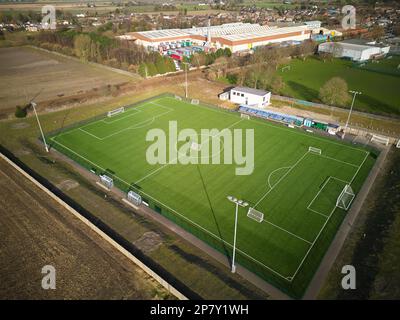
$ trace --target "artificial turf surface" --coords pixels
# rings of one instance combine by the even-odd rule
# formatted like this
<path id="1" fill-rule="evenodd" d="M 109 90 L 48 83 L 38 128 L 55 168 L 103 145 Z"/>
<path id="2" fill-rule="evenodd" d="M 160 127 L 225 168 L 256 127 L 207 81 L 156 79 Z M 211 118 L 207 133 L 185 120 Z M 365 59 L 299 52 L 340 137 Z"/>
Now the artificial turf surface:
<path id="1" fill-rule="evenodd" d="M 231 257 L 232 251 L 235 206 L 225 198 L 230 195 L 246 200 L 252 207 L 264 213 L 264 221 L 260 223 L 246 217 L 247 209 L 239 208 L 237 239 L 237 262 L 294 297 L 301 297 L 345 214 L 344 210 L 335 208 L 336 199 L 348 182 L 357 193 L 375 160 L 375 155 L 366 149 L 296 129 L 292 129 L 260 119 L 243 119 L 236 113 L 208 107 L 192 105 L 169 96 L 163 96 L 137 105 L 116 116 L 97 119 L 59 132 L 50 137 L 51 145 L 87 168 L 113 176 L 115 185 L 125 191 L 132 189 L 140 193 L 145 201 L 153 208 L 223 253 Z M 159 128 L 168 133 L 169 121 L 177 121 L 178 129 L 193 128 L 200 134 L 200 129 L 254 129 L 254 171 L 249 175 L 235 175 L 236 164 L 149 164 L 146 158 L 146 151 L 153 142 L 146 141 L 146 135 L 151 128 Z M 310 145 L 322 150 L 321 156 L 308 151 Z M 226 149 L 221 149 L 221 160 Z M 223 139 L 215 138 L 223 145 Z M 185 141 L 178 145 L 179 150 Z"/>
<path id="2" fill-rule="evenodd" d="M 319 102 L 319 90 L 323 84 L 333 77 L 340 77 L 346 81 L 350 90 L 355 90 L 363 93 L 357 97 L 354 106 L 356 110 L 373 113 L 389 115 L 400 115 L 400 97 L 397 90 L 400 86 L 400 74 L 397 67 L 400 63 L 400 57 L 393 56 L 391 59 L 386 59 L 382 60 L 378 63 L 369 62 L 362 67 L 357 66 L 351 61 L 339 59 L 324 62 L 316 58 L 312 57 L 305 60 L 294 59 L 290 64 L 290 70 L 281 68 L 278 73 L 283 79 L 286 85 L 283 90 L 282 94 L 306 101 Z"/>

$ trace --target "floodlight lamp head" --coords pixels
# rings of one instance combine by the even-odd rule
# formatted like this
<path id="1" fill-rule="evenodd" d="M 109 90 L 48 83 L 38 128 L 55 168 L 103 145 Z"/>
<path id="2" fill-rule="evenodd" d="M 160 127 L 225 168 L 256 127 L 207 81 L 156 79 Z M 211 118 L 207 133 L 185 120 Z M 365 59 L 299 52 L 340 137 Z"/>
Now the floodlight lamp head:
<path id="1" fill-rule="evenodd" d="M 227 199 L 230 201 L 233 201 L 233 197 L 229 195 L 228 197 L 227 195 Z"/>
<path id="2" fill-rule="evenodd" d="M 241 205 L 244 207 L 246 207 L 250 204 L 246 202 L 245 202 Z"/>

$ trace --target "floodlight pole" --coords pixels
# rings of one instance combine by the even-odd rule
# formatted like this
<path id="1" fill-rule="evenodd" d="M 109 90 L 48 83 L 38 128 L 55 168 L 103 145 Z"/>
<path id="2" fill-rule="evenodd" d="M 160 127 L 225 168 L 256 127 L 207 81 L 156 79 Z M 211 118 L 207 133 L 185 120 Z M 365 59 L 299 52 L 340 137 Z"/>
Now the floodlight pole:
<path id="1" fill-rule="evenodd" d="M 31 102 L 31 104 L 33 108 L 36 118 L 40 131 L 43 141 L 45 146 L 46 152 L 50 152 L 49 151 L 45 138 L 41 125 L 39 119 L 38 115 L 36 111 L 36 107 L 35 109 L 36 104 L 35 102 Z"/>
<path id="2" fill-rule="evenodd" d="M 228 196 L 227 199 L 235 204 L 235 216 L 234 233 L 233 246 L 232 263 L 231 268 L 231 272 L 234 273 L 236 272 L 235 258 L 236 250 L 237 227 L 238 217 L 238 210 L 239 206 L 245 207 L 248 206 L 248 203 L 243 201 L 244 200 L 239 200 L 236 198 L 232 196 Z"/>
<path id="3" fill-rule="evenodd" d="M 187 62 L 183 62 L 183 63 L 185 66 L 185 98 L 188 98 L 188 87 L 187 74 L 188 64 Z"/>
<path id="4" fill-rule="evenodd" d="M 353 108 L 357 93 L 358 94 L 363 94 L 360 92 L 350 90 L 350 91 L 348 92 L 353 93 L 353 97 L 352 102 L 348 116 L 343 132 L 344 133 L 343 138 L 345 134 L 345 132 L 346 128 L 347 129 L 351 115 Z"/>
<path id="5" fill-rule="evenodd" d="M 235 260 L 236 247 L 237 229 L 238 211 L 238 203 L 236 203 L 235 206 L 235 219 L 234 234 L 233 251 L 232 257 L 232 261 L 231 272 L 234 273 L 235 273 L 236 269 Z"/>

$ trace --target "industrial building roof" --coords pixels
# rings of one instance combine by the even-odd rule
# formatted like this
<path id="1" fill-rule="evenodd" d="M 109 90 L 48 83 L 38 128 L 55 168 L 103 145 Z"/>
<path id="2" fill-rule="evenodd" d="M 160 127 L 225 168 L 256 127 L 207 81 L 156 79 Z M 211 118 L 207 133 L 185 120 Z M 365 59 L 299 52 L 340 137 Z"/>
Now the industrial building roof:
<path id="1" fill-rule="evenodd" d="M 372 47 L 378 47 L 382 48 L 383 47 L 387 47 L 387 45 L 377 43 L 374 41 L 372 41 L 364 39 L 359 39 L 355 38 L 357 39 L 346 39 L 340 42 L 350 44 L 367 46 Z"/>
<path id="2" fill-rule="evenodd" d="M 375 46 L 369 45 L 363 45 L 350 43 L 342 42 L 328 42 L 320 44 L 320 46 L 325 47 L 331 47 L 335 45 L 339 45 L 343 48 L 352 50 L 357 51 L 362 51 L 370 49 L 374 47 Z"/>
<path id="3" fill-rule="evenodd" d="M 153 42 L 169 41 L 189 39 L 197 39 L 205 41 L 209 33 L 213 41 L 215 41 L 230 45 L 249 43 L 274 39 L 298 35 L 305 33 L 311 33 L 310 28 L 306 25 L 299 25 L 288 27 L 284 27 L 280 28 L 276 27 L 262 26 L 258 24 L 244 23 L 238 23 L 224 24 L 215 26 L 205 27 L 196 27 L 185 29 L 176 29 L 156 30 L 130 33 L 126 35 L 128 36 L 146 41 Z"/>
<path id="4" fill-rule="evenodd" d="M 189 34 L 183 30 L 179 29 L 166 29 L 164 30 L 154 30 L 150 31 L 136 32 L 136 33 L 145 37 L 152 40 L 181 36 L 185 37 L 189 36 Z"/>
<path id="5" fill-rule="evenodd" d="M 256 89 L 245 87 L 235 87 L 231 90 L 239 91 L 240 92 L 247 93 L 260 96 L 264 96 L 269 93 L 268 92 L 263 90 Z"/>
<path id="6" fill-rule="evenodd" d="M 266 29 L 262 31 L 255 32 L 251 32 L 236 34 L 229 35 L 223 36 L 224 39 L 232 41 L 236 41 L 240 40 L 249 39 L 259 38 L 273 36 L 286 34 L 294 32 L 301 32 L 307 30 L 308 30 L 307 26 L 297 26 L 295 27 L 271 28 Z"/>

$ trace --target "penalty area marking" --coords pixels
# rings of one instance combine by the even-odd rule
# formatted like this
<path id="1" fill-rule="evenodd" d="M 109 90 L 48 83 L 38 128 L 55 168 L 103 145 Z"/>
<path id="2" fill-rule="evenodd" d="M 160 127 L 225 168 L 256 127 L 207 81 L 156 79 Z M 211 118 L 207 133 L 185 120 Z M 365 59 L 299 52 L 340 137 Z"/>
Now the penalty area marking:
<path id="1" fill-rule="evenodd" d="M 99 140 L 104 140 L 109 138 L 122 132 L 129 130 L 133 130 L 145 127 L 150 125 L 158 118 L 174 111 L 173 109 L 166 107 L 165 108 L 169 110 L 165 112 L 163 112 L 145 120 L 137 123 L 133 125 L 115 132 L 109 135 L 105 136 L 101 138 L 83 129 L 83 128 L 85 126 L 77 128 L 82 131 Z M 132 114 L 136 116 L 137 113 Z M 90 123 L 93 124 L 95 123 Z M 105 123 L 108 124 L 110 123 Z"/>
<path id="2" fill-rule="evenodd" d="M 309 254 L 312 249 L 320 236 L 325 228 L 331 217 L 335 211 L 336 207 L 336 205 L 335 205 L 326 220 L 324 224 L 317 235 L 309 249 L 299 265 L 295 272 L 292 276 L 292 280 L 289 281 L 291 281 L 295 278 L 302 266 Z M 366 155 L 362 162 L 353 176 L 349 183 L 350 184 L 352 183 L 359 172 L 359 171 L 364 164 L 369 155 L 369 151 L 366 151 Z"/>

